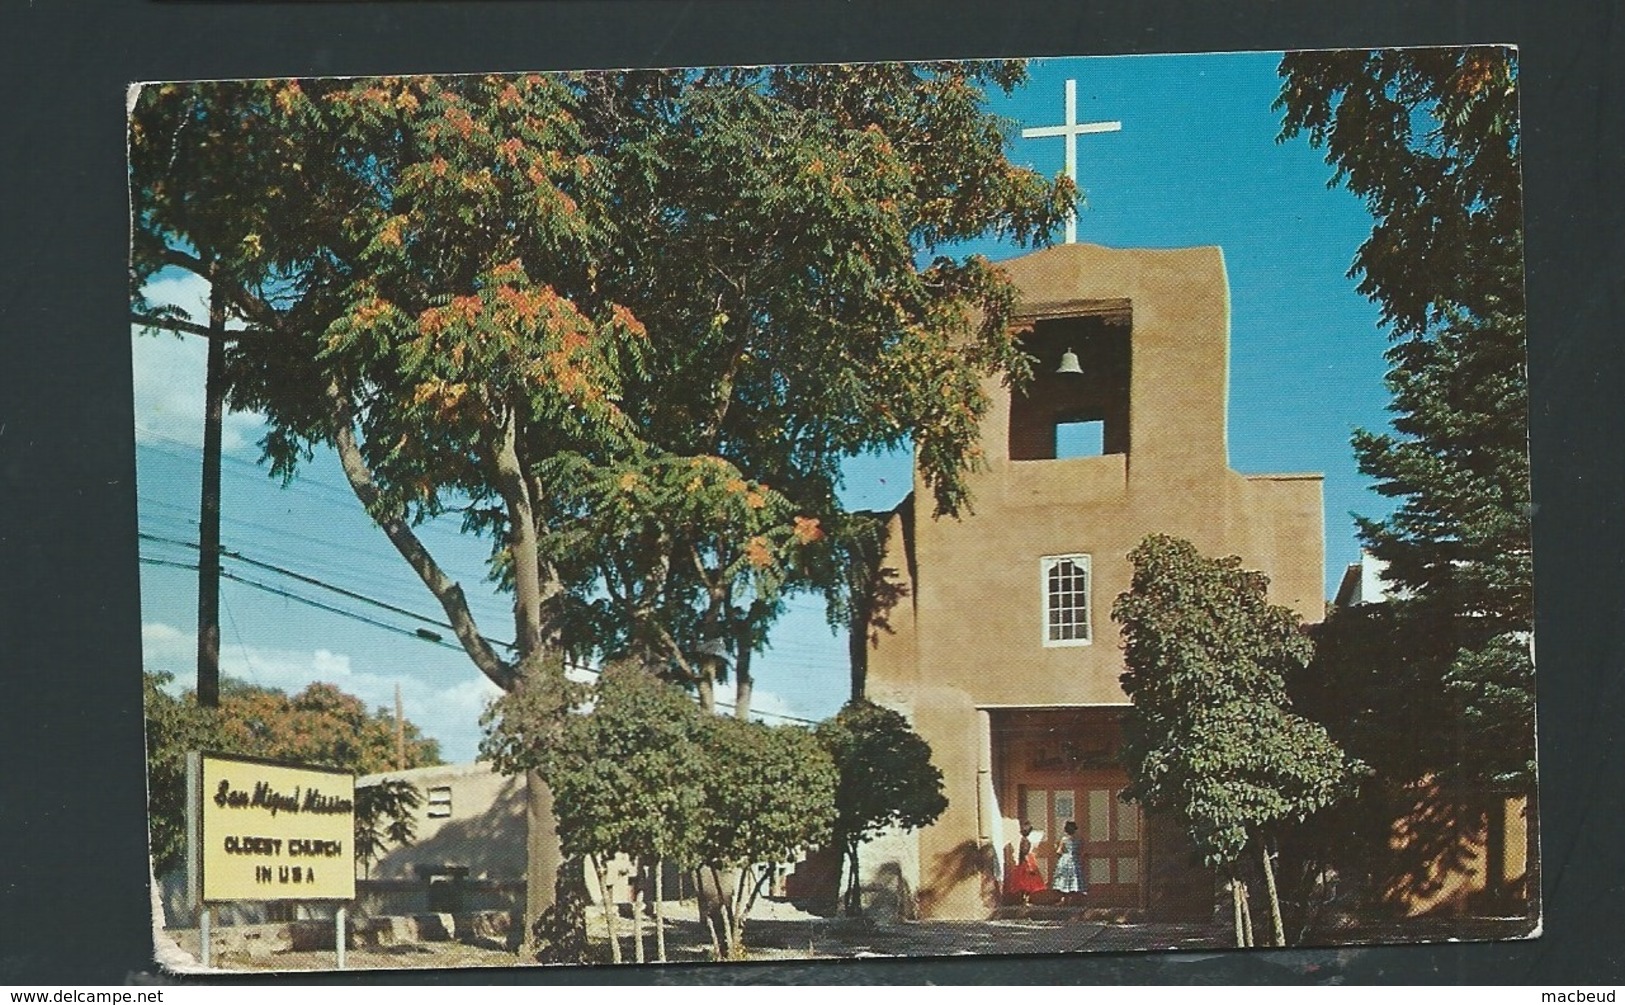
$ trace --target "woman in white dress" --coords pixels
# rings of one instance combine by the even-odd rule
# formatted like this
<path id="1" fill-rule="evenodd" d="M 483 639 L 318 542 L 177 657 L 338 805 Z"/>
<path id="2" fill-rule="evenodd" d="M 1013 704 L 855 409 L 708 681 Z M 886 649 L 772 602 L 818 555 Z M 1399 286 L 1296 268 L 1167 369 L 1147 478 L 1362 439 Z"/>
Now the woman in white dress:
<path id="1" fill-rule="evenodd" d="M 1068 820 L 1064 827 L 1064 835 L 1057 847 L 1057 855 L 1051 887 L 1061 894 L 1061 904 L 1067 904 L 1079 895 L 1087 892 L 1082 880 L 1080 853 L 1076 822 Z"/>

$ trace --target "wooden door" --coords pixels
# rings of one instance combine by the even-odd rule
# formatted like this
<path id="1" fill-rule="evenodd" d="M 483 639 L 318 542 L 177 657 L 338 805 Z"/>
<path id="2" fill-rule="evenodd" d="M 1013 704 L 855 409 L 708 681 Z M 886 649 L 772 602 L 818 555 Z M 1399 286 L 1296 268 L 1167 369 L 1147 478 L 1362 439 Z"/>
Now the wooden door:
<path id="1" fill-rule="evenodd" d="M 1048 883 L 1053 880 L 1057 846 L 1068 821 L 1077 823 L 1082 872 L 1088 881 L 1088 905 L 1129 908 L 1139 906 L 1141 875 L 1141 823 L 1138 805 L 1122 803 L 1118 797 L 1126 781 L 1117 772 L 1086 772 L 1064 782 L 1020 785 L 1019 795 L 1022 817 L 1044 833 L 1035 848 L 1039 869 Z"/>
<path id="2" fill-rule="evenodd" d="M 1101 906 L 1124 907 L 1138 906 L 1142 870 L 1140 809 L 1137 804 L 1122 802 L 1119 796 L 1125 782 L 1117 779 L 1093 779 L 1081 786 L 1077 794 L 1080 816 L 1077 821 L 1079 829 L 1081 868 L 1088 881 L 1090 902 Z"/>

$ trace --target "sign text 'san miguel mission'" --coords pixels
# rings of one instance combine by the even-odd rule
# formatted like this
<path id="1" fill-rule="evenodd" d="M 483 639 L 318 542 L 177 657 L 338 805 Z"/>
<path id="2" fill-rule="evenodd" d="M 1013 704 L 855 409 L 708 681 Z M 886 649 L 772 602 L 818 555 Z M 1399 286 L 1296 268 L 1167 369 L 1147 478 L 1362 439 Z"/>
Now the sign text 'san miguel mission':
<path id="1" fill-rule="evenodd" d="M 353 849 L 355 786 L 352 774 L 320 768 L 272 763 L 207 754 L 193 755 L 194 797 L 194 873 L 203 903 L 243 900 L 352 900 L 355 895 Z"/>

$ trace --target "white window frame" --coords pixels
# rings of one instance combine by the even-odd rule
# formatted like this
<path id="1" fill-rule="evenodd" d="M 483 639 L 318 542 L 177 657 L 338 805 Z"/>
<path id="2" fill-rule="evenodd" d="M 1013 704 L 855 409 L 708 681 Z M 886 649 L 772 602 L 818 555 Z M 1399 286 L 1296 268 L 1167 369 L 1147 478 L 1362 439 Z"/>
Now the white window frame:
<path id="1" fill-rule="evenodd" d="M 1041 604 L 1040 615 L 1041 640 L 1044 648 L 1073 647 L 1091 645 L 1093 636 L 1091 610 L 1093 580 L 1090 555 L 1085 554 L 1065 554 L 1042 557 L 1040 561 L 1039 575 Z M 1070 562 L 1079 567 L 1083 575 L 1082 604 L 1082 638 L 1052 639 L 1050 575 L 1052 571 L 1063 562 Z"/>
<path id="2" fill-rule="evenodd" d="M 450 786 L 434 786 L 427 789 L 426 796 L 426 817 L 434 819 L 444 819 L 452 817 L 452 791 Z"/>

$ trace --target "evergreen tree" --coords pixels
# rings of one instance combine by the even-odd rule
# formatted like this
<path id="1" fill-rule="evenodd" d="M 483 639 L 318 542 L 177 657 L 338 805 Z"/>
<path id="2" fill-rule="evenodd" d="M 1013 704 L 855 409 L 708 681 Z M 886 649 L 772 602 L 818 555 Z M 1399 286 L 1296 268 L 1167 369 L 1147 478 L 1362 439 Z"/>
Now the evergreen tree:
<path id="1" fill-rule="evenodd" d="M 1392 689 L 1389 710 L 1402 716 L 1401 702 L 1435 706 L 1446 721 L 1426 772 L 1450 785 L 1532 792 L 1534 776 L 1534 677 L 1529 645 L 1533 622 L 1517 71 L 1513 53 L 1500 47 L 1292 53 L 1281 63 L 1283 140 L 1305 133 L 1336 170 L 1332 181 L 1365 199 L 1376 223 L 1352 264 L 1362 292 L 1379 305 L 1393 341 L 1388 354 L 1393 420 L 1391 432 L 1357 431 L 1353 442 L 1360 469 L 1398 506 L 1388 518 L 1360 520 L 1361 541 L 1381 561 L 1399 615 L 1419 622 L 1414 633 L 1441 641 L 1434 658 Z M 1388 655 L 1397 667 L 1409 657 L 1398 649 L 1401 631 Z"/>
<path id="2" fill-rule="evenodd" d="M 1378 777 L 1358 808 L 1326 822 L 1341 838 L 1331 856 L 1344 870 L 1369 860 L 1383 894 L 1432 896 L 1441 877 L 1459 872 L 1488 838 L 1488 892 L 1520 900 L 1533 913 L 1538 892 L 1538 808 L 1535 759 L 1532 577 L 1517 75 L 1515 53 L 1496 47 L 1289 54 L 1281 63 L 1282 140 L 1304 133 L 1336 170 L 1332 180 L 1365 199 L 1375 222 L 1351 269 L 1390 329 L 1391 432 L 1357 431 L 1353 441 L 1360 468 L 1397 505 L 1391 517 L 1359 520 L 1362 543 L 1384 566 L 1391 593 L 1386 611 L 1335 610 L 1319 631 L 1316 664 L 1295 689 L 1339 739 L 1368 758 Z M 1502 798 L 1523 796 L 1528 827 L 1523 890 L 1509 883 L 1494 849 L 1505 839 Z M 1385 822 L 1397 819 L 1413 823 L 1396 857 Z"/>

